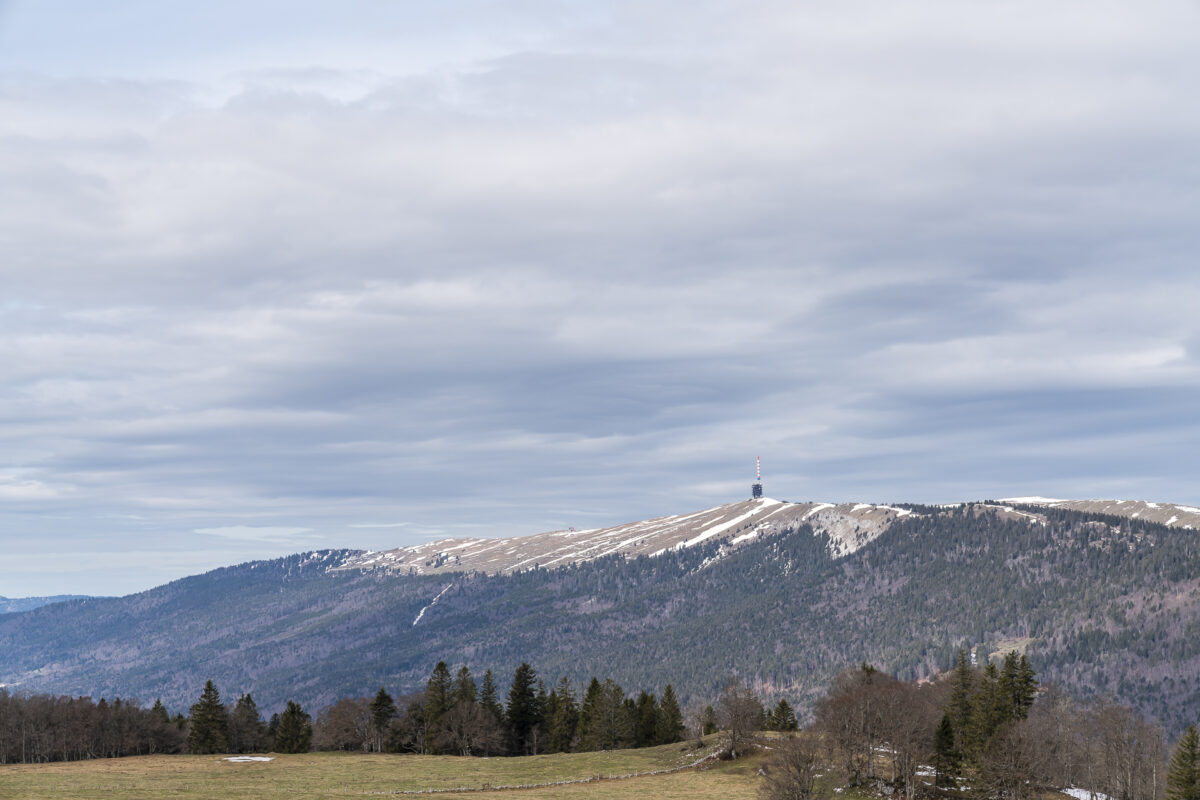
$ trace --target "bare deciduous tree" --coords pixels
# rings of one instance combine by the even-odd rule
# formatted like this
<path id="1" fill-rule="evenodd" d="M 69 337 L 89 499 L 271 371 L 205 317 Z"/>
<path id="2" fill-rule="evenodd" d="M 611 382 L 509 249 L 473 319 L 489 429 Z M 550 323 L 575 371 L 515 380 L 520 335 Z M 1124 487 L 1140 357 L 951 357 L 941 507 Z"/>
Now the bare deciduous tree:
<path id="1" fill-rule="evenodd" d="M 816 728 L 825 734 L 833 753 L 840 762 L 850 785 L 858 785 L 875 778 L 875 755 L 883 740 L 884 712 L 883 696 L 887 686 L 897 681 L 865 665 L 857 669 L 847 670 L 835 677 L 830 693 L 819 704 L 816 711 Z"/>
<path id="2" fill-rule="evenodd" d="M 764 800 L 815 800 L 818 796 L 816 780 L 819 766 L 818 749 L 813 739 L 809 737 L 785 739 L 777 745 L 776 752 L 764 767 L 765 775 L 760 787 L 760 797 Z"/>
<path id="3" fill-rule="evenodd" d="M 443 715 L 434 738 L 435 745 L 440 749 L 449 750 L 464 756 L 468 756 L 498 749 L 503 741 L 503 733 L 491 713 L 475 702 L 460 702 Z"/>
<path id="4" fill-rule="evenodd" d="M 762 725 L 764 713 L 761 701 L 751 690 L 735 680 L 727 685 L 720 696 L 716 710 L 719 724 L 724 733 L 724 749 L 735 759 Z"/>
<path id="5" fill-rule="evenodd" d="M 313 742 L 314 749 L 368 751 L 371 737 L 371 722 L 370 701 L 366 698 L 344 698 L 320 712 L 314 725 Z"/>
<path id="6" fill-rule="evenodd" d="M 914 800 L 918 789 L 917 770 L 919 765 L 932 761 L 934 750 L 933 733 L 942 714 L 929 687 L 889 679 L 876 682 L 867 689 L 877 700 L 880 715 L 879 734 L 887 744 L 886 748 L 891 768 L 891 782 L 903 791 L 907 800 Z"/>

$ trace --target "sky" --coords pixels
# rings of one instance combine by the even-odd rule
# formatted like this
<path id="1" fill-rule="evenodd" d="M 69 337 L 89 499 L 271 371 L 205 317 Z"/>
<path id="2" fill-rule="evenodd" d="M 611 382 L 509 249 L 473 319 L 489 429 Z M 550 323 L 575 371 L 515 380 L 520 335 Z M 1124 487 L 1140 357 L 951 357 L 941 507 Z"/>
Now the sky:
<path id="1" fill-rule="evenodd" d="M 491 0 L 193 3 L 0 0 L 0 595 L 126 594 L 219 566 L 325 547 L 382 549 L 453 536 L 497 536 L 616 524 L 745 499 L 760 455 L 767 495 L 794 501 L 945 502 L 1023 495 L 1159 500 L 1200 505 L 1200 269 L 1200 103 L 1200 6 L 1192 2 L 911 2 L 495 2 Z"/>

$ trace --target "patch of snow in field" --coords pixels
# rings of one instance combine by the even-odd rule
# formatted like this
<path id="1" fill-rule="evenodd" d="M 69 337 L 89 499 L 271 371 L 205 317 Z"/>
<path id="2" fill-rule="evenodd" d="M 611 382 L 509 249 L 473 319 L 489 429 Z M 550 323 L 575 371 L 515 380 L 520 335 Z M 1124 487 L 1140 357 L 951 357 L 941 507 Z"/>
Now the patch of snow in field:
<path id="1" fill-rule="evenodd" d="M 856 505 L 851 509 L 851 513 L 870 508 L 874 508 L 874 506 L 870 504 L 861 503 Z"/>
<path id="2" fill-rule="evenodd" d="M 1157 508 L 1160 506 L 1156 503 L 1152 502 L 1146 502 L 1146 505 L 1151 508 Z"/>
<path id="3" fill-rule="evenodd" d="M 222 758 L 223 761 L 239 763 L 252 762 L 269 762 L 274 760 L 273 757 L 261 756 L 235 756 L 231 757 Z"/>
<path id="4" fill-rule="evenodd" d="M 1112 800 L 1107 795 L 1100 793 L 1094 792 L 1076 787 L 1067 787 L 1062 790 L 1062 793 L 1068 795 L 1076 800 Z"/>
<path id="5" fill-rule="evenodd" d="M 1165 524 L 1169 526 L 1179 520 L 1178 516 L 1172 516 Z"/>
<path id="6" fill-rule="evenodd" d="M 1181 505 L 1177 505 L 1174 507 L 1178 510 L 1190 513 L 1200 514 L 1200 508 L 1193 507 Z"/>

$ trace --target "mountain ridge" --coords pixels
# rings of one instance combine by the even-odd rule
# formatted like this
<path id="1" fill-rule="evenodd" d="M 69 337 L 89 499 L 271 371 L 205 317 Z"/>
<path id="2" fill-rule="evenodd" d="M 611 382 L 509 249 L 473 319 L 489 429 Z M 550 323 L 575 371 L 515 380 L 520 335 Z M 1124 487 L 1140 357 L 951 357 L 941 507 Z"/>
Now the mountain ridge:
<path id="1" fill-rule="evenodd" d="M 578 682 L 605 673 L 630 688 L 658 690 L 671 681 L 682 698 L 709 699 L 729 675 L 738 674 L 768 697 L 786 696 L 803 708 L 833 671 L 865 660 L 901 677 L 924 677 L 950 666 L 959 646 L 991 652 L 1021 641 L 1040 673 L 1080 694 L 1107 693 L 1173 724 L 1200 696 L 1200 543 L 1182 519 L 1171 526 L 1145 519 L 1128 501 L 1125 516 L 1016 502 L 1002 501 L 857 511 L 890 519 L 850 551 L 840 552 L 831 534 L 811 525 L 823 510 L 770 529 L 785 513 L 777 500 L 693 517 L 687 530 L 663 522 L 643 529 L 644 537 L 609 533 L 593 559 L 566 559 L 548 568 L 536 562 L 495 574 L 477 569 L 413 571 L 359 564 L 362 550 L 319 551 L 213 570 L 127 597 L 78 600 L 0 617 L 0 681 L 22 690 L 154 699 L 185 709 L 208 677 L 228 692 L 250 691 L 265 709 L 295 698 L 317 709 L 343 696 L 418 689 L 436 661 L 493 669 L 501 679 L 523 661 Z M 632 539 L 646 552 L 631 554 L 612 547 Z"/>
<path id="2" fill-rule="evenodd" d="M 809 524 L 817 535 L 828 535 L 830 552 L 834 558 L 851 554 L 879 536 L 893 523 L 915 512 L 917 504 L 834 503 L 813 501 L 793 502 L 764 497 L 725 504 L 699 511 L 593 529 L 552 531 L 515 537 L 472 537 L 439 539 L 431 542 L 377 551 L 364 551 L 335 569 L 366 570 L 418 575 L 476 571 L 499 575 L 522 569 L 549 568 L 619 554 L 625 557 L 656 556 L 669 549 L 691 546 L 715 538 L 723 539 L 727 547 L 734 547 L 757 536 L 768 536 L 801 523 Z M 1189 530 L 1200 529 L 1200 508 L 1178 504 L 1122 500 L 1067 500 L 1035 496 L 969 502 L 973 505 L 995 508 L 1001 516 L 1045 521 L 1036 508 L 1059 508 L 1140 519 Z M 969 503 L 955 503 L 930 508 L 949 508 Z M 1032 515 L 1017 508 L 1035 509 Z"/>
<path id="3" fill-rule="evenodd" d="M 31 610 L 46 605 L 73 600 L 86 599 L 87 595 L 73 595 L 67 594 L 63 595 L 11 598 L 0 596 L 0 614 L 14 613 Z"/>
<path id="4" fill-rule="evenodd" d="M 851 553 L 877 536 L 895 520 L 911 513 L 910 509 L 865 503 L 793 503 L 765 497 L 725 504 L 698 511 L 588 530 L 560 530 L 508 538 L 451 538 L 381 551 L 367 551 L 336 569 L 376 570 L 416 575 L 474 571 L 497 575 L 530 568 L 549 568 L 619 554 L 625 557 L 655 556 L 670 549 L 688 547 L 720 537 L 733 547 L 757 535 L 768 535 L 805 521 L 818 533 L 829 535 L 834 553 Z"/>

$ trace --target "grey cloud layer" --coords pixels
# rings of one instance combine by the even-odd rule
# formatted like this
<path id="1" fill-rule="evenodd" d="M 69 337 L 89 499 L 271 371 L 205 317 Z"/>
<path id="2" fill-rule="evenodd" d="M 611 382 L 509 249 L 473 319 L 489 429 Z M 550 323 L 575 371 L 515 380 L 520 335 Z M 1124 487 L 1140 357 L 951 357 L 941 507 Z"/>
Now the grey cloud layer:
<path id="1" fill-rule="evenodd" d="M 683 21 L 665 6 L 642 3 L 593 9 L 543 4 L 506 20 L 487 13 L 451 35 L 444 19 L 412 20 L 455 41 L 445 62 L 420 48 L 391 60 L 363 33 L 366 62 L 351 55 L 352 30 L 335 25 L 323 50 L 267 43 L 262 57 L 230 56 L 211 80 L 145 48 L 136 67 L 70 78 L 38 63 L 0 64 L 0 339 L 5 365 L 0 381 L 0 536 L 29 553 L 0 583 L 0 595 L 124 591 L 181 574 L 181 553 L 195 554 L 195 569 L 221 564 L 238 538 L 246 558 L 320 545 L 384 547 L 439 533 L 517 533 L 681 511 L 741 496 L 752 455 L 764 455 L 773 494 L 791 499 L 944 500 L 1019 494 L 1143 496 L 1196 504 L 1197 426 L 1189 401 L 1199 383 L 1195 210 L 1197 11 L 1183 4 L 1061 6 L 923 3 L 900 10 L 865 4 L 701 4 Z M 73 547 L 135 552 L 142 567 L 119 577 L 46 569 L 30 537 L 51 552 Z"/>

